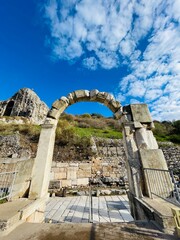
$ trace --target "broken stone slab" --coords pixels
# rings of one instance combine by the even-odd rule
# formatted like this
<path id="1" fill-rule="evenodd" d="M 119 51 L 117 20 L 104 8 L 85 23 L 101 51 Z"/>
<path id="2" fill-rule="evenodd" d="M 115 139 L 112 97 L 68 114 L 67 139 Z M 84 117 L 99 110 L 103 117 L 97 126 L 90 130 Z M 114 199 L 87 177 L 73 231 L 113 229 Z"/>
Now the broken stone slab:
<path id="1" fill-rule="evenodd" d="M 162 151 L 161 149 L 140 149 L 139 151 L 141 159 L 142 167 L 145 168 L 150 168 L 157 169 L 168 170 L 167 164 Z"/>
<path id="2" fill-rule="evenodd" d="M 126 110 L 129 116 L 130 114 L 132 118 L 131 121 L 135 122 L 146 123 L 152 123 L 152 119 L 148 108 L 147 104 L 130 104 L 132 105 L 125 106 L 124 108 L 125 112 Z"/>
<path id="3" fill-rule="evenodd" d="M 144 169 L 144 173 L 145 187 L 147 195 L 151 197 L 152 193 L 160 196 L 167 197 L 171 196 L 171 194 L 173 190 L 173 186 L 170 174 L 167 170 L 168 170 L 167 164 L 162 151 L 161 149 L 140 149 L 140 154 L 142 165 Z"/>
<path id="4" fill-rule="evenodd" d="M 100 193 L 100 194 L 105 195 L 110 195 L 111 194 L 111 190 L 107 190 L 109 189 L 105 190 L 101 190 Z"/>
<path id="5" fill-rule="evenodd" d="M 154 149 L 158 149 L 158 145 L 154 136 L 151 130 L 148 130 L 144 127 L 140 128 L 137 128 L 135 132 L 135 135 L 137 144 L 139 147 L 140 148 Z"/>
<path id="6" fill-rule="evenodd" d="M 146 132 L 148 145 L 150 149 L 158 149 L 158 145 L 156 140 L 154 136 L 152 131 L 151 130 L 147 130 Z"/>
<path id="7" fill-rule="evenodd" d="M 143 125 L 139 122 L 134 122 L 134 127 L 137 128 L 143 128 Z"/>

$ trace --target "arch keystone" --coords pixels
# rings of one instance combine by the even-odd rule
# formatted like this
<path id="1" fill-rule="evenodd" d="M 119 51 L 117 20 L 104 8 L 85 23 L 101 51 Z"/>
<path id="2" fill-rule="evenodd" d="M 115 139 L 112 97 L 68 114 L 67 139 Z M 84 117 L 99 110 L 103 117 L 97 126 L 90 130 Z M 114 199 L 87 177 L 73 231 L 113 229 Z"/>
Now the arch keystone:
<path id="1" fill-rule="evenodd" d="M 88 90 L 77 90 L 75 91 L 74 92 L 75 96 L 75 100 L 76 102 L 81 101 L 88 101 L 89 99 L 89 95 L 90 95 Z"/>
<path id="2" fill-rule="evenodd" d="M 99 92 L 97 89 L 93 89 L 95 90 L 91 90 L 90 93 L 90 99 L 91 101 L 95 101 L 96 99 L 96 97 Z"/>

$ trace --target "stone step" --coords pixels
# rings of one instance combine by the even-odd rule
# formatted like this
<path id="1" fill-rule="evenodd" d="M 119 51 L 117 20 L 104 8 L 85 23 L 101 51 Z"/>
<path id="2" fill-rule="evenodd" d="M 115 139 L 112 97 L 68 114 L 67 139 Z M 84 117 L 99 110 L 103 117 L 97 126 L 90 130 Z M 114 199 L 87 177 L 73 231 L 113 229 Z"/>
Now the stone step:
<path id="1" fill-rule="evenodd" d="M 13 201 L 5 203 L 0 205 L 0 231 L 1 233 L 7 231 L 5 232 L 9 231 L 23 222 L 23 219 L 21 219 L 21 214 L 20 210 L 23 208 L 28 206 L 32 201 L 28 201 L 30 200 L 24 198 Z"/>
<path id="2" fill-rule="evenodd" d="M 175 224 L 171 208 L 177 207 L 173 204 L 168 202 L 161 198 L 160 198 L 157 197 L 152 199 L 148 198 L 143 198 L 143 200 L 153 211 L 154 221 L 153 221 L 156 226 L 165 232 L 174 231 L 175 229 Z"/>
<path id="3" fill-rule="evenodd" d="M 26 198 L 20 198 L 20 199 L 5 203 L 0 205 L 0 236 L 6 235 L 15 228 L 19 225 L 26 221 L 29 222 L 41 222 L 44 220 L 44 216 L 45 204 L 47 196 L 44 196 L 46 197 L 40 199 L 34 200 L 30 200 Z"/>

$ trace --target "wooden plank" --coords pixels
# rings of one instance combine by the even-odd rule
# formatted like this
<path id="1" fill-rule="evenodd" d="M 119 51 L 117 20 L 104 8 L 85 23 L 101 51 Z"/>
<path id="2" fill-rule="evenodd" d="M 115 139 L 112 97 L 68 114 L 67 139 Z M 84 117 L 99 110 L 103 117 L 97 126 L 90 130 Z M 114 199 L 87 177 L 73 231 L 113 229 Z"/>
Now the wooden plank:
<path id="1" fill-rule="evenodd" d="M 89 222 L 89 197 L 86 196 L 85 200 L 85 204 L 84 211 L 82 218 L 82 223 L 85 222 Z"/>
<path id="2" fill-rule="evenodd" d="M 124 222 L 127 222 L 134 221 L 134 220 L 130 213 L 127 209 L 123 209 L 125 210 L 120 210 L 119 212 L 124 220 Z"/>
<path id="3" fill-rule="evenodd" d="M 93 208 L 92 206 L 93 210 L 93 223 L 95 223 L 99 222 L 99 218 L 98 205 L 98 197 L 93 197 L 92 200 L 92 204 Z"/>
<path id="4" fill-rule="evenodd" d="M 78 203 L 77 204 L 76 209 L 72 218 L 72 222 L 79 223 L 81 222 L 84 210 L 82 197 L 78 197 L 79 199 Z"/>
<path id="5" fill-rule="evenodd" d="M 67 222 L 71 222 L 72 221 L 72 217 L 73 217 L 76 206 L 76 205 L 78 201 L 77 197 L 72 197 L 72 200 L 69 206 L 69 211 L 66 217 L 65 218 L 66 223 Z"/>
<path id="6" fill-rule="evenodd" d="M 104 195 L 103 197 L 99 197 L 99 221 L 102 222 L 110 222 L 109 214 L 108 211 L 105 198 L 104 199 Z"/>
<path id="7" fill-rule="evenodd" d="M 52 221 L 59 222 L 59 220 L 62 214 L 65 210 L 68 204 L 69 204 L 69 200 L 65 198 L 64 197 L 62 201 L 62 198 L 59 202 L 59 207 L 56 212 L 53 216 L 52 218 L 54 220 Z"/>
<path id="8" fill-rule="evenodd" d="M 109 212 L 110 221 L 113 222 L 124 222 L 123 218 L 122 217 L 119 212 L 120 207 L 121 203 L 121 201 L 117 198 L 113 196 L 109 196 L 105 199 L 108 199 L 107 204 Z"/>
<path id="9" fill-rule="evenodd" d="M 122 195 L 118 196 L 118 197 L 123 204 L 127 209 L 130 209 L 129 203 L 126 197 L 125 196 L 127 195 Z"/>
<path id="10" fill-rule="evenodd" d="M 61 205 L 65 199 L 61 200 L 63 199 L 58 198 L 57 198 L 55 202 L 53 201 L 54 204 L 52 206 L 50 211 L 49 209 L 49 211 L 45 217 L 47 220 L 48 218 L 48 221 L 52 219 L 54 214 L 55 214 L 57 210 Z"/>
<path id="11" fill-rule="evenodd" d="M 76 199 L 70 198 L 68 199 L 67 200 L 68 204 L 67 204 L 65 209 L 60 218 L 59 217 L 59 222 L 65 222 L 70 211 L 72 205 L 74 204 L 75 200 Z"/>

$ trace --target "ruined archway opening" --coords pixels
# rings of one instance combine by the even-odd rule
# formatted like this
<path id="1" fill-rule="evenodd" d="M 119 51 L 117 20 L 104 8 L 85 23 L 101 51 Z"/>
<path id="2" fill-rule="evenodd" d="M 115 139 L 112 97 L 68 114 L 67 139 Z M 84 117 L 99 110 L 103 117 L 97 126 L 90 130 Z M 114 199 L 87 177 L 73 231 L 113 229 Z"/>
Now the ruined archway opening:
<path id="1" fill-rule="evenodd" d="M 75 188 L 80 189 L 87 189 L 90 181 L 94 185 L 94 189 L 102 188 L 102 195 L 106 194 L 110 194 L 112 188 L 113 190 L 112 194 L 124 193 L 128 183 L 127 178 L 127 174 L 125 160 L 125 153 L 122 140 L 121 127 L 119 121 L 113 117 L 113 113 L 111 111 L 111 116 L 107 118 L 100 113 L 89 113 L 88 108 L 84 109 L 84 114 L 78 115 L 74 115 L 63 112 L 60 117 L 57 125 L 52 167 L 51 174 L 51 180 L 50 189 L 54 186 L 61 188 L 72 188 L 73 190 L 68 192 L 75 192 Z M 63 191 L 61 191 L 60 197 L 62 195 Z M 78 105 L 83 103 L 77 103 Z M 70 106 L 67 110 L 72 107 Z M 50 191 L 53 192 L 52 188 Z"/>

